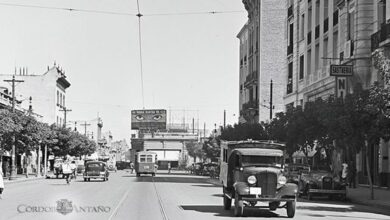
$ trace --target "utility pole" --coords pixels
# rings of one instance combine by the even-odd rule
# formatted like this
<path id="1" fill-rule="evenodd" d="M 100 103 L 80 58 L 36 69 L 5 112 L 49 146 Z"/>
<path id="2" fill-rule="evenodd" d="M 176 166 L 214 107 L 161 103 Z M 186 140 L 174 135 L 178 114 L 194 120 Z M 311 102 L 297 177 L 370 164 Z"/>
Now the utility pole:
<path id="1" fill-rule="evenodd" d="M 11 174 L 9 179 L 12 180 L 16 179 L 16 165 L 15 160 L 16 156 L 15 147 L 16 138 L 14 134 L 12 137 L 12 152 L 11 159 L 12 157 L 11 170 Z M 21 83 L 25 81 L 21 80 L 17 80 L 15 79 L 15 75 L 13 75 L 12 80 L 4 80 L 4 82 L 10 82 L 12 86 L 12 111 L 14 114 L 15 110 L 15 83 Z"/>
<path id="2" fill-rule="evenodd" d="M 204 126 L 203 131 L 204 129 L 203 134 L 204 138 L 206 138 L 206 123 L 204 121 Z"/>
<path id="3" fill-rule="evenodd" d="M 82 124 L 79 125 L 84 126 L 84 131 L 85 129 L 84 135 L 87 136 L 87 126 L 90 126 L 92 124 L 88 124 L 85 120 L 85 122 L 86 123 Z"/>
<path id="4" fill-rule="evenodd" d="M 273 112 L 272 114 L 273 110 L 273 82 L 271 78 L 270 85 L 270 120 L 272 120 L 273 116 Z"/>
<path id="5" fill-rule="evenodd" d="M 67 120 L 67 113 L 73 111 L 70 109 L 65 108 L 67 107 L 62 107 L 64 108 L 59 110 L 64 112 L 64 122 L 63 127 L 66 128 Z"/>
<path id="6" fill-rule="evenodd" d="M 227 128 L 226 127 L 226 110 L 224 110 L 224 116 L 223 129 Z"/>
<path id="7" fill-rule="evenodd" d="M 192 133 L 195 134 L 195 127 L 194 122 L 194 118 L 192 118 Z"/>

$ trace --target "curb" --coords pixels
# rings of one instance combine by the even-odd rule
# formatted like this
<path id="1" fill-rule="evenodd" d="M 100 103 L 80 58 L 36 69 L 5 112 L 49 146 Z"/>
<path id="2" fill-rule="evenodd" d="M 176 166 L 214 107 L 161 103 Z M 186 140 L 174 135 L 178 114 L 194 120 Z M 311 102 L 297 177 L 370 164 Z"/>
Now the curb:
<path id="1" fill-rule="evenodd" d="M 214 185 L 218 186 L 222 186 L 222 184 L 219 179 L 209 179 L 211 178 L 207 179 L 207 182 Z"/>
<path id="2" fill-rule="evenodd" d="M 45 177 L 43 176 L 39 177 L 35 177 L 25 178 L 13 180 L 10 180 L 4 181 L 4 185 L 14 184 L 16 183 L 27 182 L 32 181 L 45 179 Z"/>
<path id="3" fill-rule="evenodd" d="M 377 203 L 373 204 L 375 203 L 370 203 L 370 200 L 361 200 L 349 197 L 348 198 L 348 194 L 347 197 L 351 203 L 363 205 L 371 207 L 378 208 L 386 210 L 389 210 L 390 209 L 390 205 L 388 205 Z M 381 202 L 378 200 L 377 200 L 377 201 Z"/>

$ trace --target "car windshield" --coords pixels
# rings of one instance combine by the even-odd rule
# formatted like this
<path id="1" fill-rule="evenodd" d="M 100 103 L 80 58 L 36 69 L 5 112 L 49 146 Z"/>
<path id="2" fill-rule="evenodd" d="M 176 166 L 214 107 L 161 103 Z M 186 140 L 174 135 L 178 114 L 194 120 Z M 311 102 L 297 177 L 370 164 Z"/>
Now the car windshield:
<path id="1" fill-rule="evenodd" d="M 91 164 L 87 164 L 86 170 L 87 168 L 87 170 L 96 171 L 100 171 L 104 169 L 102 165 L 95 163 Z"/>
<path id="2" fill-rule="evenodd" d="M 242 165 L 245 166 L 259 166 L 270 165 L 280 167 L 282 166 L 283 157 L 271 156 L 242 156 Z"/>

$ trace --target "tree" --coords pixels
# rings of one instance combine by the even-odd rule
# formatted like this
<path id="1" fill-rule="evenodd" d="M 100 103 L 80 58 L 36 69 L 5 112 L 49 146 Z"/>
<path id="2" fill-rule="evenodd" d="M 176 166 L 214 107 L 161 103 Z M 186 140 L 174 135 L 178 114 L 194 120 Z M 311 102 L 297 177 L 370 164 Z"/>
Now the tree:
<path id="1" fill-rule="evenodd" d="M 209 137 L 209 139 L 203 143 L 203 145 L 202 149 L 206 158 L 208 158 L 212 161 L 217 161 L 220 156 L 220 152 L 221 150 L 220 146 L 217 141 L 217 140 L 211 137 Z"/>
<path id="2" fill-rule="evenodd" d="M 248 124 L 244 123 L 246 124 L 235 124 L 234 127 L 230 125 L 229 125 L 224 129 L 223 129 L 219 138 L 222 140 L 231 141 L 248 140 L 246 139 L 261 140 L 268 139 L 268 136 L 264 128 L 261 124 Z"/>
<path id="3" fill-rule="evenodd" d="M 203 159 L 204 157 L 204 153 L 202 149 L 202 145 L 196 142 L 192 141 L 185 143 L 188 154 L 190 156 L 194 158 L 194 162 L 196 162 L 196 158 L 200 158 Z"/>

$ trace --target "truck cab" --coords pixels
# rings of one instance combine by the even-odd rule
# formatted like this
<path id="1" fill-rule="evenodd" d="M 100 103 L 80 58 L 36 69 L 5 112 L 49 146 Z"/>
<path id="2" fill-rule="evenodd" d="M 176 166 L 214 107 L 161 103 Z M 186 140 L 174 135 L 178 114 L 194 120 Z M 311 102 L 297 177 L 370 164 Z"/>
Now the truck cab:
<path id="1" fill-rule="evenodd" d="M 292 218 L 295 214 L 295 208 L 297 193 L 297 185 L 292 183 L 288 183 L 283 171 L 284 169 L 284 145 L 268 141 L 255 141 L 250 140 L 246 141 L 232 141 L 228 142 L 224 141 L 221 142 L 221 164 L 220 179 L 222 183 L 224 196 L 223 195 L 224 208 L 227 210 L 231 208 L 233 198 L 234 200 L 234 214 L 241 217 L 244 213 L 244 206 L 263 208 L 267 208 L 272 211 L 278 208 L 286 208 L 288 217 Z M 256 206 L 258 202 L 267 202 L 268 206 Z"/>

